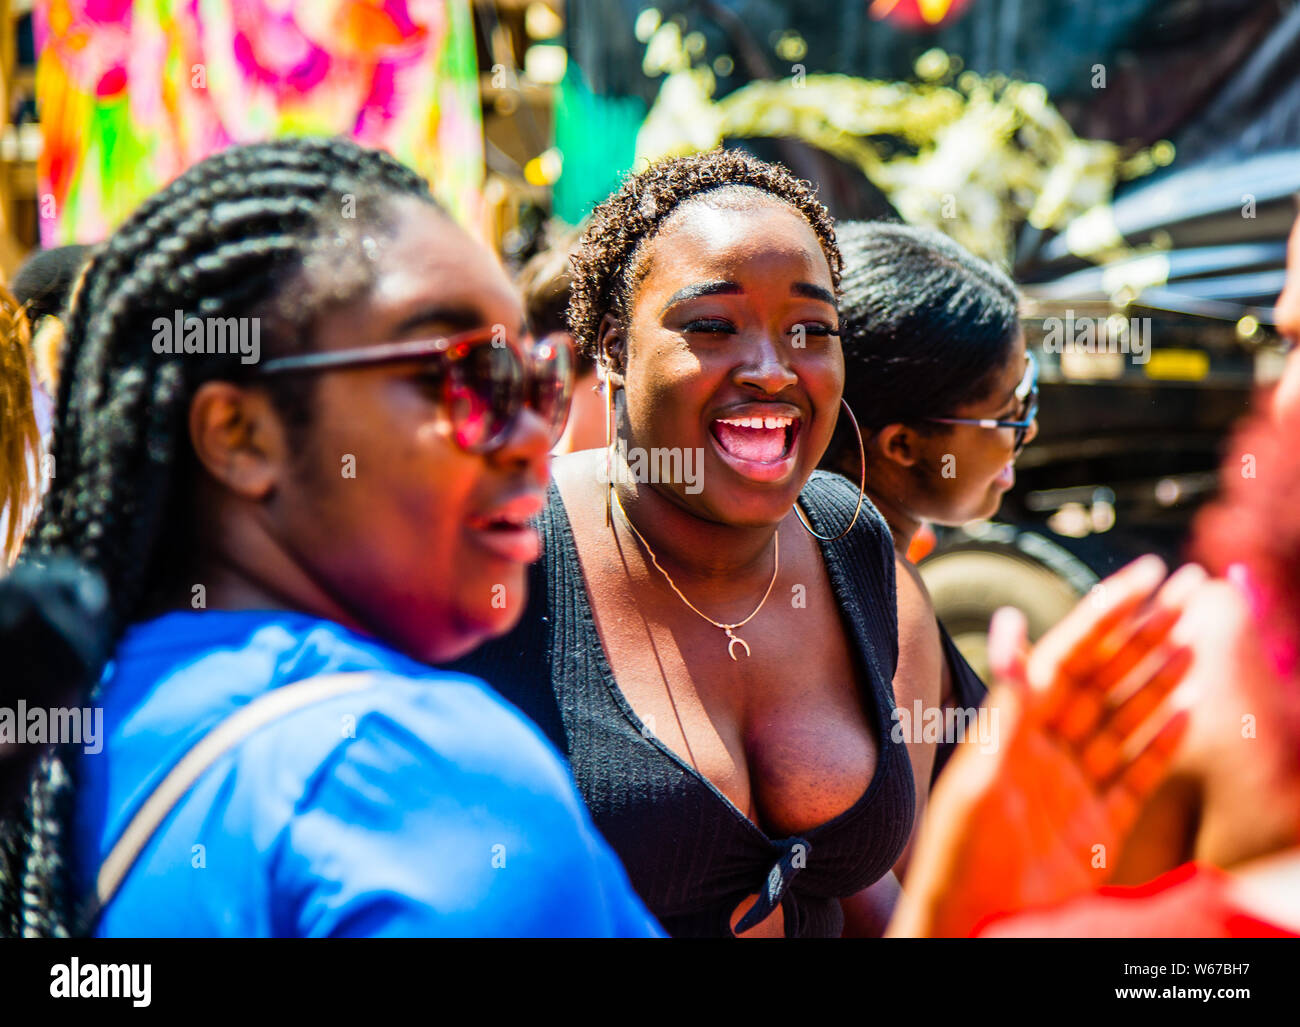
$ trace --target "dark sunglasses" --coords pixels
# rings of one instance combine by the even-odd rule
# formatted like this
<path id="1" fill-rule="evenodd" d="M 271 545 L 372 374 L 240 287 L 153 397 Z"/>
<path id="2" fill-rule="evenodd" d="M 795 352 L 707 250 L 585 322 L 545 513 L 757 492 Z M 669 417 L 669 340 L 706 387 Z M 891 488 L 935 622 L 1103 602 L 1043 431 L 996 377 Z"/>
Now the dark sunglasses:
<path id="1" fill-rule="evenodd" d="M 1037 416 L 1039 395 L 1037 362 L 1032 352 L 1026 352 L 1027 366 L 1023 377 L 1015 391 L 1015 397 L 1021 401 L 1016 420 L 937 417 L 925 417 L 925 421 L 947 424 L 968 424 L 983 428 L 1011 428 L 1015 430 L 1014 451 L 1017 456 L 1023 449 L 1028 432 Z"/>
<path id="2" fill-rule="evenodd" d="M 487 327 L 441 338 L 381 344 L 345 350 L 288 356 L 269 360 L 254 372 L 256 376 L 320 372 L 414 362 L 427 365 L 430 377 L 440 383 L 442 400 L 452 422 L 454 439 L 461 449 L 470 453 L 487 453 L 502 447 L 524 409 L 530 409 L 548 425 L 552 446 L 559 440 L 567 423 L 573 386 L 573 353 L 564 337 L 550 337 L 522 348 L 502 338 L 499 328 Z"/>

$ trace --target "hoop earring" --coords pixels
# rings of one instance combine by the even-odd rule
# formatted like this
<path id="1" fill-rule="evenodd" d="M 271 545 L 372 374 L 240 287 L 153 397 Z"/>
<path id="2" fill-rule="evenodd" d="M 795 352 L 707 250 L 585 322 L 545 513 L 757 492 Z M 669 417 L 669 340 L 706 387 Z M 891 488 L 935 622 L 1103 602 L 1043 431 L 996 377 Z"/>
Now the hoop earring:
<path id="1" fill-rule="evenodd" d="M 607 360 L 599 364 L 601 385 L 604 392 L 606 413 L 605 424 L 606 430 L 605 519 L 606 528 L 612 527 L 612 472 L 614 439 L 615 433 L 613 400 Z"/>
<path id="2" fill-rule="evenodd" d="M 841 403 L 851 422 L 855 434 L 859 442 L 861 465 L 859 499 L 852 519 L 844 531 L 833 537 L 822 536 L 815 532 L 801 512 L 797 500 L 793 508 L 803 527 L 816 539 L 827 542 L 833 542 L 845 536 L 853 527 L 858 519 L 865 496 L 865 447 L 857 421 L 846 400 L 842 396 Z"/>

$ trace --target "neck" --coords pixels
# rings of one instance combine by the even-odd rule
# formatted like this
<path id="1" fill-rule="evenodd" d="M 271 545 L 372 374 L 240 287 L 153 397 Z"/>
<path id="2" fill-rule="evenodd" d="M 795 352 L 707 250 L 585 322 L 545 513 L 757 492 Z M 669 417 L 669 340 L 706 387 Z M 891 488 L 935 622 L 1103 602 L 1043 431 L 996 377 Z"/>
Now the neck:
<path id="1" fill-rule="evenodd" d="M 201 551 L 186 584 L 171 604 L 173 608 L 192 608 L 294 611 L 330 620 L 359 633 L 374 634 L 339 603 L 279 544 L 252 519 L 230 517 L 225 525 L 205 537 L 221 540 L 215 547 Z M 202 584 L 204 605 L 196 608 L 192 584 Z"/>
<path id="2" fill-rule="evenodd" d="M 633 545 L 648 547 L 659 564 L 680 588 L 685 583 L 709 590 L 718 589 L 729 593 L 750 592 L 753 578 L 770 577 L 772 570 L 772 555 L 778 524 L 738 526 L 705 520 L 680 506 L 675 497 L 663 494 L 650 485 L 617 484 L 613 487 L 619 500 L 613 503 L 614 528 L 622 534 L 628 523 L 634 526 L 641 539 L 627 532 Z"/>
<path id="3" fill-rule="evenodd" d="M 890 529 L 896 554 L 905 556 L 916 533 L 921 527 L 921 520 L 910 513 L 895 499 L 893 494 L 879 491 L 869 487 L 866 490 L 868 496 L 884 518 Z"/>

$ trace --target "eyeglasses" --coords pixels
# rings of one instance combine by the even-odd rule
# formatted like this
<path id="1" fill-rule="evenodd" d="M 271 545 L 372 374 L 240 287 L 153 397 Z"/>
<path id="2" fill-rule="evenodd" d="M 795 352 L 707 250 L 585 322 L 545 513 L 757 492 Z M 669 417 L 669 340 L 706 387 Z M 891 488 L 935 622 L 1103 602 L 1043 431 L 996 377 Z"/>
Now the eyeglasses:
<path id="1" fill-rule="evenodd" d="M 947 424 L 968 424 L 983 428 L 1015 428 L 1014 452 L 1017 456 L 1024 447 L 1027 434 L 1035 419 L 1038 411 L 1038 368 L 1033 352 L 1026 352 L 1027 366 L 1023 377 L 1015 391 L 1015 396 L 1021 403 L 1016 420 L 932 417 L 925 417 L 925 421 Z"/>
<path id="2" fill-rule="evenodd" d="M 573 386 L 573 353 L 566 339 L 551 337 L 523 348 L 503 339 L 499 327 L 487 327 L 436 339 L 381 344 L 351 349 L 280 357 L 265 362 L 254 373 L 258 376 L 320 372 L 412 362 L 428 364 L 430 377 L 440 385 L 441 397 L 453 425 L 453 438 L 462 451 L 486 454 L 502 447 L 524 409 L 533 410 L 548 426 L 552 446 L 559 440 L 567 423 Z"/>

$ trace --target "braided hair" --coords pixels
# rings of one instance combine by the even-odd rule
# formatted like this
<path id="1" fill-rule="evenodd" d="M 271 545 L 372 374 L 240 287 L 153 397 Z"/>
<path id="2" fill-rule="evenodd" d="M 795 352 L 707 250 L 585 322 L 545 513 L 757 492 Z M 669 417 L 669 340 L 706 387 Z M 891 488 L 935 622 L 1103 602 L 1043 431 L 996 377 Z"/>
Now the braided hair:
<path id="1" fill-rule="evenodd" d="M 265 316 L 261 348 L 272 355 L 302 350 L 322 302 L 344 302 L 365 280 L 354 273 L 340 290 L 336 268 L 367 268 L 369 261 L 348 254 L 362 243 L 360 224 L 378 217 L 388 198 L 407 195 L 436 206 L 424 179 L 391 157 L 341 139 L 293 138 L 232 148 L 201 162 L 144 203 L 92 256 L 68 307 L 54 446 L 54 478 L 22 559 L 40 561 L 66 553 L 100 576 L 108 593 L 109 638 L 115 639 L 167 585 L 193 543 L 183 527 L 197 462 L 187 442 L 187 411 L 194 392 L 202 382 L 246 375 L 239 353 L 159 355 L 152 348 L 154 319 L 179 311 L 200 317 Z M 65 854 L 74 762 L 52 751 L 32 775 L 23 813 L 0 829 L 0 936 L 62 936 L 88 928 L 76 915 Z M 273 388 L 270 396 L 291 427 L 301 417 L 306 398 L 291 384 Z M 333 237 L 348 217 L 353 231 Z M 319 259 L 327 235 L 330 260 Z"/>
<path id="2" fill-rule="evenodd" d="M 594 209 L 589 225 L 572 259 L 572 294 L 568 310 L 569 327 L 580 349 L 593 360 L 597 358 L 598 332 L 606 313 L 622 319 L 628 313 L 632 296 L 644 273 L 641 258 L 645 244 L 659 232 L 668 218 L 685 203 L 708 194 L 751 202 L 755 190 L 788 205 L 805 218 L 817 237 L 828 262 L 835 290 L 839 291 L 841 263 L 832 216 L 817 199 L 814 188 L 779 165 L 766 163 L 740 150 L 715 150 L 656 163 L 641 173 L 627 175 L 619 190 Z"/>

